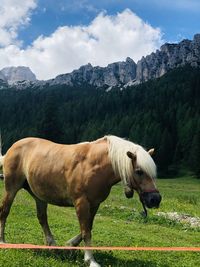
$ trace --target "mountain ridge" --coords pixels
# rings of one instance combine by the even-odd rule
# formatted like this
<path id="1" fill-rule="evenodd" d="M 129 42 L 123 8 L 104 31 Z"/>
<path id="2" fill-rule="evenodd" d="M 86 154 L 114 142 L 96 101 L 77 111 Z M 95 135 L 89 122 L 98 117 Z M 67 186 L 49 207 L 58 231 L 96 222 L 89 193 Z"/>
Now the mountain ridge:
<path id="1" fill-rule="evenodd" d="M 16 88 L 17 89 L 24 89 L 31 86 L 36 87 L 42 87 L 46 85 L 52 86 L 57 85 L 78 86 L 85 83 L 98 88 L 103 87 L 109 88 L 116 87 L 125 87 L 142 83 L 152 79 L 158 78 L 172 69 L 184 66 L 188 64 L 193 67 L 200 67 L 200 34 L 195 34 L 192 40 L 185 39 L 176 44 L 172 43 L 166 43 L 161 46 L 159 50 L 141 58 L 136 64 L 130 57 L 126 57 L 126 61 L 121 61 L 108 64 L 107 67 L 93 66 L 89 63 L 80 67 L 80 68 L 71 72 L 72 73 L 61 74 L 52 79 L 43 81 L 37 80 L 35 74 L 27 67 L 15 67 L 5 68 L 0 71 L 0 88 L 2 89 L 7 86 Z M 17 79 L 15 75 L 12 78 L 8 79 L 6 75 L 10 70 L 10 76 L 12 76 L 12 68 L 16 71 L 17 69 L 24 68 L 25 74 L 23 70 Z"/>

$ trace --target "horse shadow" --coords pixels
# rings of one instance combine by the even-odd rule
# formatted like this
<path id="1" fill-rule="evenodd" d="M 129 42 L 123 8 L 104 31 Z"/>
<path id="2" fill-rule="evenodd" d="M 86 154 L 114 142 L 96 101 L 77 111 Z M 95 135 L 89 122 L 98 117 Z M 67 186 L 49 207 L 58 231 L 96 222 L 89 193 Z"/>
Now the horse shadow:
<path id="1" fill-rule="evenodd" d="M 140 267 L 154 267 L 161 266 L 160 263 L 158 265 L 155 261 L 151 260 L 142 260 L 133 258 L 133 260 L 127 259 L 120 259 L 115 256 L 114 256 L 112 251 L 107 251 L 109 252 L 98 252 L 94 253 L 95 258 L 99 264 L 104 267 L 131 267 L 135 266 Z M 67 262 L 72 265 L 75 264 L 80 267 L 85 267 L 86 265 L 84 264 L 83 257 L 83 252 L 81 251 L 71 251 L 51 250 L 35 250 L 33 253 L 39 256 L 47 258 L 52 258 L 57 261 L 65 263 Z M 168 264 L 164 263 L 162 267 L 170 267 Z"/>

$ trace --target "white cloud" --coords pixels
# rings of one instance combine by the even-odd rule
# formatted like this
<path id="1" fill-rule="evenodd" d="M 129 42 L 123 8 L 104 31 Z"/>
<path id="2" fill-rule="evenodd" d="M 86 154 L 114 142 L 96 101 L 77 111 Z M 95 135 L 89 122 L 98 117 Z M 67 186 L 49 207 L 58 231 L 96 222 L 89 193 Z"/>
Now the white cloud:
<path id="1" fill-rule="evenodd" d="M 20 27 L 28 24 L 30 20 L 30 16 L 31 12 L 35 7 L 36 9 L 36 0 L 0 0 L 0 45 L 1 47 L 6 46 L 12 43 L 16 42 L 19 44 L 17 41 L 17 32 L 19 28 Z"/>
<path id="2" fill-rule="evenodd" d="M 30 67 L 36 75 L 38 79 L 47 79 L 52 78 L 59 74 L 69 72 L 89 62 L 94 65 L 104 66 L 113 62 L 123 60 L 128 56 L 132 58 L 136 61 L 160 47 L 163 42 L 160 29 L 154 28 L 128 9 L 114 16 L 110 16 L 105 13 L 101 13 L 87 26 L 68 26 L 60 27 L 51 35 L 47 37 L 43 36 L 38 37 L 30 46 L 23 50 L 16 44 L 10 44 L 0 50 L 0 68 L 9 65 L 25 65 Z"/>

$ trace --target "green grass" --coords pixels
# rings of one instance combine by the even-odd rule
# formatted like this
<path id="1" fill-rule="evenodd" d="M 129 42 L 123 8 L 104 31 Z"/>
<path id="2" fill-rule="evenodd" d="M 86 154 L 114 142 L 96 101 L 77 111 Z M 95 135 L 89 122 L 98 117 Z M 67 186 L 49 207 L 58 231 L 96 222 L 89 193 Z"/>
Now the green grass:
<path id="1" fill-rule="evenodd" d="M 120 184 L 113 187 L 111 194 L 106 201 L 102 203 L 95 219 L 93 233 L 93 245 L 98 246 L 194 246 L 198 247 L 200 243 L 200 229 L 193 229 L 188 226 L 156 216 L 157 209 L 149 210 L 149 215 L 147 219 L 141 218 L 140 211 L 143 210 L 136 194 L 133 199 L 126 199 Z M 145 252 L 103 251 L 94 253 L 97 261 L 103 266 L 110 267 L 108 266 L 120 267 L 125 266 L 130 267 L 134 266 L 141 267 L 188 267 L 199 266 L 200 262 L 200 252 Z M 35 204 L 33 200 L 25 191 L 21 190 L 18 194 L 12 207 L 11 212 L 8 218 L 6 230 L 6 240 L 10 243 L 24 243 L 43 244 L 43 234 L 36 217 Z M 191 177 L 182 177 L 184 178 L 157 180 L 157 183 L 163 198 L 161 206 L 159 210 L 164 212 L 175 211 L 200 217 L 200 181 Z M 9 267 L 13 266 L 56 267 L 70 267 L 85 266 L 83 262 L 83 252 L 54 251 L 8 250 L 0 249 L 0 266 Z M 50 205 L 48 211 L 50 225 L 56 239 L 58 245 L 65 245 L 66 241 L 79 232 L 79 227 L 74 208 L 61 208 Z M 0 193 L 2 196 L 3 190 L 3 183 L 0 183 Z"/>

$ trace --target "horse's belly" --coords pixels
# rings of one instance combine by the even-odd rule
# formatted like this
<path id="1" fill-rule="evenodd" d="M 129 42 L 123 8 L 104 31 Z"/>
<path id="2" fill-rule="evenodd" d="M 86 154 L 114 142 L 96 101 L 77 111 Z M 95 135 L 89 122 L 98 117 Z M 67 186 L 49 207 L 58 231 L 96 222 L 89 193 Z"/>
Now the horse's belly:
<path id="1" fill-rule="evenodd" d="M 62 198 L 58 199 L 59 198 L 55 199 L 52 199 L 46 198 L 42 200 L 50 204 L 59 206 L 64 207 L 72 207 L 74 206 L 73 203 L 70 198 L 60 199 Z"/>
<path id="2" fill-rule="evenodd" d="M 73 203 L 68 193 L 67 186 L 65 180 L 61 178 L 61 179 L 50 177 L 48 179 L 36 177 L 29 177 L 28 182 L 30 188 L 34 195 L 35 195 L 40 199 L 46 202 L 54 205 L 63 206 L 73 206 Z"/>

